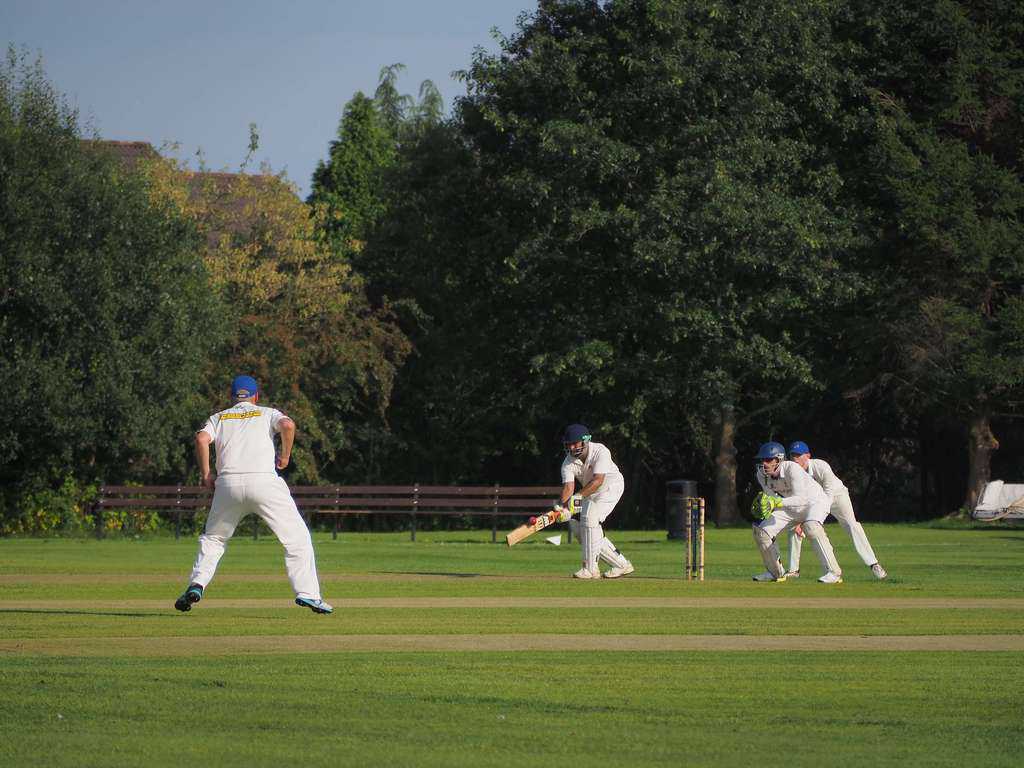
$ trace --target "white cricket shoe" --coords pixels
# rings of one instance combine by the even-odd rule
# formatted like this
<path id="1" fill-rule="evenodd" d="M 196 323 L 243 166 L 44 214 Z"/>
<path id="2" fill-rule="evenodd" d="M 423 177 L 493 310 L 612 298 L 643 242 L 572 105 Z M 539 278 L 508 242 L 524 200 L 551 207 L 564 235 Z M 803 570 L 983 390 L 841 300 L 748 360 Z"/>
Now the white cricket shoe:
<path id="1" fill-rule="evenodd" d="M 785 574 L 778 576 L 769 571 L 765 571 L 752 577 L 753 581 L 758 582 L 785 582 L 787 578 Z"/>
<path id="2" fill-rule="evenodd" d="M 826 584 L 837 584 L 842 583 L 843 580 L 841 575 L 834 572 L 829 572 L 819 578 L 818 582 Z"/>
<path id="3" fill-rule="evenodd" d="M 882 580 L 887 579 L 887 571 L 877 562 L 871 566 L 871 570 L 873 574 L 877 579 Z"/>
<path id="4" fill-rule="evenodd" d="M 603 573 L 604 578 L 613 579 L 634 573 L 634 566 L 630 563 L 628 561 L 624 567 L 612 567 Z"/>
<path id="5" fill-rule="evenodd" d="M 785 572 L 785 577 L 788 579 L 795 579 L 800 577 L 800 570 L 793 570 Z"/>
<path id="6" fill-rule="evenodd" d="M 321 614 L 331 614 L 333 611 L 333 607 L 325 602 L 321 599 L 316 599 L 301 597 L 297 597 L 294 604 L 311 609 L 314 613 Z"/>
<path id="7" fill-rule="evenodd" d="M 581 568 L 571 576 L 576 579 L 601 579 L 600 569 L 592 571 L 586 568 Z"/>

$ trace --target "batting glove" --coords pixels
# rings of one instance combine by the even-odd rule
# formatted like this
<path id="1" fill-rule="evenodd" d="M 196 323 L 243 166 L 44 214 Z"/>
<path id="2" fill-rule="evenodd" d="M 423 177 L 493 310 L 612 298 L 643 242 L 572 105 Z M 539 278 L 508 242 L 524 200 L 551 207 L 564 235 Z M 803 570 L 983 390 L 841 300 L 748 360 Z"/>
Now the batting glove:
<path id="1" fill-rule="evenodd" d="M 580 513 L 582 508 L 583 498 L 581 494 L 573 494 L 568 501 L 568 508 L 571 515 L 576 515 Z"/>
<path id="2" fill-rule="evenodd" d="M 569 509 L 560 505 L 556 505 L 554 510 L 557 514 L 557 522 L 562 523 L 571 520 L 572 514 Z"/>
<path id="3" fill-rule="evenodd" d="M 751 514 L 755 520 L 764 520 L 770 518 L 774 511 L 782 506 L 782 498 L 761 492 L 754 498 L 751 508 Z"/>

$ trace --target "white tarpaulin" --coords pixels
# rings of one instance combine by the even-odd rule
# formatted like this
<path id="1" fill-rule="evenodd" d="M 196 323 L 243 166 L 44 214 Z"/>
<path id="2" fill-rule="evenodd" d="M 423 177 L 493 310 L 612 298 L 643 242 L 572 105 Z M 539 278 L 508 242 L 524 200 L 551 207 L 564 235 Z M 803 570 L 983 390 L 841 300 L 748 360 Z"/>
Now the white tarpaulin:
<path id="1" fill-rule="evenodd" d="M 972 515 L 976 520 L 989 521 L 1010 518 L 1024 518 L 1024 484 L 1008 484 L 1000 480 L 995 480 L 987 484 Z"/>

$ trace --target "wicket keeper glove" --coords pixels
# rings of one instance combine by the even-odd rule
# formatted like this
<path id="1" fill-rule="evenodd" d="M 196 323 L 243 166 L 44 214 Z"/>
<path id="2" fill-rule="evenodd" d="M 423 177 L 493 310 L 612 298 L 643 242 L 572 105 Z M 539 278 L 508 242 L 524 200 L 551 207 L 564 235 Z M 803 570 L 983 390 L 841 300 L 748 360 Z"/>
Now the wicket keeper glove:
<path id="1" fill-rule="evenodd" d="M 761 492 L 754 498 L 751 508 L 751 514 L 755 520 L 761 521 L 767 519 L 772 515 L 774 511 L 782 506 L 782 498 Z"/>

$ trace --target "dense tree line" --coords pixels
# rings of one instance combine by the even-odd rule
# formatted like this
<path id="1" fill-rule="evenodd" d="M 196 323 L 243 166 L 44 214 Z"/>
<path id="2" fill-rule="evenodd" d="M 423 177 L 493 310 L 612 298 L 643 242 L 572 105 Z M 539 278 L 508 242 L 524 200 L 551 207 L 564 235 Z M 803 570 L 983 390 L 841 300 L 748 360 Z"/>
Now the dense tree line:
<path id="1" fill-rule="evenodd" d="M 1024 477 L 1024 432 L 1018 423 L 1024 374 L 1024 242 L 1023 231 L 1024 7 L 1008 0 L 885 3 L 880 0 L 541 0 L 493 54 L 478 49 L 462 74 L 467 93 L 447 116 L 429 80 L 415 100 L 396 89 L 400 65 L 384 67 L 376 93 L 350 99 L 304 205 L 274 184 L 199 192 L 165 163 L 129 175 L 81 147 L 76 120 L 38 71 L 7 63 L 0 116 L 3 384 L 19 407 L 6 413 L 5 518 L 23 516 L 31 494 L 106 479 L 180 479 L 187 471 L 187 438 L 200 414 L 214 406 L 229 370 L 250 369 L 300 421 L 297 481 L 546 483 L 556 481 L 560 429 L 582 420 L 612 449 L 628 481 L 620 525 L 661 526 L 665 480 L 698 479 L 720 523 L 737 522 L 751 489 L 750 457 L 765 439 L 804 439 L 847 480 L 866 518 L 936 517 L 972 503 L 991 472 L 1012 480 Z M 224 194 L 247 202 L 242 222 L 216 221 Z"/>
<path id="2" fill-rule="evenodd" d="M 124 166 L 102 142 L 84 140 L 77 118 L 46 78 L 41 65 L 12 50 L 0 75 L 0 246 L 2 356 L 0 379 L 8 394 L 0 475 L 0 533 L 82 526 L 97 484 L 195 481 L 190 439 L 207 415 L 225 405 L 227 383 L 240 370 L 260 377 L 264 399 L 286 408 L 303 426 L 303 439 L 294 452 L 290 478 L 300 483 L 373 471 L 364 446 L 386 427 L 386 412 L 396 372 L 409 345 L 387 311 L 370 306 L 362 279 L 322 234 L 326 211 L 305 205 L 286 182 L 272 174 L 193 173 L 159 157 Z"/>
<path id="3" fill-rule="evenodd" d="M 152 202 L 141 179 L 120 173 L 110 158 L 83 145 L 76 116 L 47 81 L 40 65 L 11 52 L 0 74 L 0 385 L 5 393 L 0 471 L 5 531 L 45 527 L 52 488 L 62 487 L 71 502 L 98 473 L 160 475 L 182 464 L 186 447 L 179 428 L 197 406 L 196 381 L 214 346 L 207 341 L 217 335 L 221 306 L 206 290 L 207 272 L 198 254 L 196 232 L 168 206 Z"/>
<path id="4" fill-rule="evenodd" d="M 849 479 L 868 517 L 935 516 L 972 504 L 991 470 L 1020 476 L 1021 314 L 1021 151 L 1023 10 L 1012 2 L 763 2 L 540 2 L 494 55 L 479 51 L 463 75 L 468 89 L 451 118 L 405 141 L 383 178 L 388 210 L 367 238 L 359 263 L 374 296 L 409 305 L 403 320 L 415 352 L 400 374 L 391 411 L 396 465 L 418 478 L 518 480 L 553 477 L 560 425 L 582 419 L 617 450 L 631 489 L 631 523 L 659 524 L 664 480 L 686 476 L 701 481 L 722 522 L 736 521 L 749 486 L 748 461 L 759 442 L 770 438 L 807 440 Z"/>

